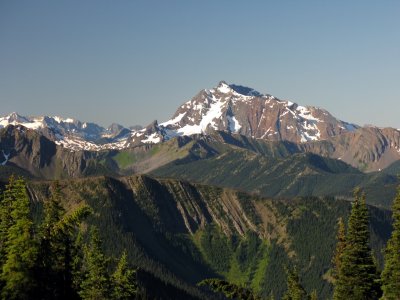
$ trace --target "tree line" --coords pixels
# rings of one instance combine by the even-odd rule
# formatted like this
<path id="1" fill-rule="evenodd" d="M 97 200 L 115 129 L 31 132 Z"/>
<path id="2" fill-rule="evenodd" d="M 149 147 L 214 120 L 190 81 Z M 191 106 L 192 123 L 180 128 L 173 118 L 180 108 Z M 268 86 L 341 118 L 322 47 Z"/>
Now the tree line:
<path id="1" fill-rule="evenodd" d="M 93 226 L 89 228 L 89 233 L 85 243 L 81 223 L 92 213 L 91 209 L 85 205 L 79 207 L 67 214 L 61 204 L 60 186 L 56 181 L 53 185 L 51 198 L 44 205 L 43 215 L 38 221 L 34 220 L 30 206 L 30 202 L 24 180 L 11 177 L 1 196 L 0 207 L 0 299 L 132 299 L 137 291 L 137 286 L 135 278 L 135 270 L 128 265 L 126 252 L 123 252 L 114 269 L 110 269 L 112 260 L 103 253 L 101 240 L 97 229 Z"/>

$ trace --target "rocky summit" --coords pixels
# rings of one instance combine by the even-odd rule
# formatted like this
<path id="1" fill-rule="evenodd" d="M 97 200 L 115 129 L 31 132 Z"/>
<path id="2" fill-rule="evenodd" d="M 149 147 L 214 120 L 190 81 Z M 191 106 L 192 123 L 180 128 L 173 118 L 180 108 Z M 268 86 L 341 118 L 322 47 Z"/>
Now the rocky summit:
<path id="1" fill-rule="evenodd" d="M 254 138 L 277 141 L 284 140 L 299 143 L 310 141 L 327 139 L 329 137 L 354 130 L 359 126 L 338 120 L 325 110 L 314 107 L 304 107 L 290 101 L 284 101 L 267 94 L 262 94 L 252 89 L 236 85 L 229 85 L 222 81 L 215 88 L 202 91 L 192 99 L 179 107 L 172 119 L 159 125 L 165 128 L 168 136 L 199 134 L 206 134 L 211 130 L 226 131 L 243 135 Z"/>

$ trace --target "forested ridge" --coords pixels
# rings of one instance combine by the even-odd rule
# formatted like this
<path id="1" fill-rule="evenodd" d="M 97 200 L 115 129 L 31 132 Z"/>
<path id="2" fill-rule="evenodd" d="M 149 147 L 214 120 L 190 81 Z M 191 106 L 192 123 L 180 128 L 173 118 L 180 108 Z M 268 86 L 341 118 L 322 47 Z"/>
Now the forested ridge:
<path id="1" fill-rule="evenodd" d="M 399 245 L 399 192 L 393 204 L 393 234 L 389 212 L 366 206 L 364 193 L 356 192 L 353 204 L 333 198 L 300 198 L 289 200 L 269 200 L 230 190 L 172 180 L 158 180 L 144 175 L 119 179 L 105 177 L 51 182 L 27 182 L 12 177 L 2 190 L 1 200 L 0 245 L 1 270 L 0 281 L 2 299 L 220 299 L 324 299 L 333 297 L 339 299 L 399 299 L 398 249 Z M 381 251 L 390 237 L 383 257 Z"/>

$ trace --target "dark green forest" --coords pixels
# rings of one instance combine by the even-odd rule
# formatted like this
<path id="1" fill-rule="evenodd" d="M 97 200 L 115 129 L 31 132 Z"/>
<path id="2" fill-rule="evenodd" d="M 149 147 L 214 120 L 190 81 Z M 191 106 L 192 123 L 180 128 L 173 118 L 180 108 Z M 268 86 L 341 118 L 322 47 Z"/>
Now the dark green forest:
<path id="1" fill-rule="evenodd" d="M 26 181 L 12 176 L 1 189 L 0 216 L 0 286 L 2 299 L 328 299 L 399 299 L 400 191 L 393 202 L 393 213 L 367 205 L 363 192 L 356 191 L 352 202 L 327 197 L 323 198 L 313 197 L 286 199 L 268 199 L 232 190 L 174 180 L 158 179 L 140 175 L 126 178 L 97 177 L 62 181 Z"/>

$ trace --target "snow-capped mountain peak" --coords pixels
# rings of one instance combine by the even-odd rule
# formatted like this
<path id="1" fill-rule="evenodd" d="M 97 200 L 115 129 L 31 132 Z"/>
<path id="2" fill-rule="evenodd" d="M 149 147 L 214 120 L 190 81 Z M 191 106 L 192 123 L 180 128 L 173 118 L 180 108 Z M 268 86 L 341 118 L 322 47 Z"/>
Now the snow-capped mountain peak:
<path id="1" fill-rule="evenodd" d="M 71 118 L 64 118 L 57 116 L 42 116 L 28 117 L 22 116 L 14 112 L 6 116 L 0 118 L 0 129 L 9 125 L 20 125 L 26 128 L 42 132 L 44 134 L 55 141 L 58 144 L 74 150 L 95 150 L 119 148 L 124 147 L 124 139 L 126 140 L 131 130 L 123 128 L 122 126 L 115 124 L 106 129 L 94 123 L 84 122 Z"/>
<path id="2" fill-rule="evenodd" d="M 216 88 L 216 90 L 217 90 L 222 93 L 228 93 L 232 91 L 232 90 L 228 84 L 224 81 L 220 81 Z"/>
<path id="3" fill-rule="evenodd" d="M 21 116 L 17 113 L 15 112 L 13 112 L 3 118 L 1 119 L 5 119 L 9 121 L 7 122 L 15 122 L 15 123 L 27 121 L 27 119 L 25 117 Z"/>
<path id="4" fill-rule="evenodd" d="M 5 127 L 9 125 L 22 125 L 25 127 L 32 129 L 38 129 L 43 128 L 43 124 L 42 122 L 43 117 L 35 118 L 31 118 L 22 116 L 15 112 L 5 116 L 0 118 L 0 128 Z"/>
<path id="5" fill-rule="evenodd" d="M 255 138 L 274 140 L 287 140 L 295 142 L 304 142 L 323 139 L 358 127 L 336 119 L 325 110 L 319 108 L 300 106 L 294 102 L 280 100 L 268 94 L 262 94 L 250 88 L 221 81 L 217 86 L 211 89 L 202 91 L 192 99 L 181 105 L 171 119 L 159 125 L 166 133 L 165 139 L 181 135 L 206 134 L 211 130 L 218 130 L 241 134 Z"/>
<path id="6" fill-rule="evenodd" d="M 14 113 L 0 118 L 0 128 L 9 125 L 21 125 L 28 128 L 45 132 L 51 135 L 56 143 L 68 148 L 76 150 L 87 150 L 120 149 L 141 144 L 158 143 L 179 136 L 198 134 L 207 134 L 216 130 L 239 134 L 254 138 L 265 139 L 275 141 L 285 140 L 298 143 L 325 139 L 346 132 L 356 130 L 358 126 L 344 122 L 335 118 L 326 110 L 315 107 L 301 106 L 293 102 L 276 98 L 268 94 L 263 94 L 251 88 L 239 85 L 231 84 L 221 81 L 216 87 L 202 90 L 194 97 L 180 106 L 171 119 L 159 124 L 155 121 L 145 128 L 128 129 L 114 123 L 107 129 L 93 123 L 79 121 L 72 118 L 50 117 L 46 116 L 38 117 L 24 117 Z"/>
<path id="7" fill-rule="evenodd" d="M 80 122 L 71 118 L 62 118 L 58 116 L 51 117 L 47 116 L 30 117 L 22 116 L 15 112 L 0 118 L 0 127 L 4 127 L 8 125 L 21 125 L 28 128 L 34 129 L 38 129 L 46 127 L 50 124 L 55 123 L 61 124 L 66 123 L 70 123 L 79 124 Z M 82 124 L 83 125 L 86 123 Z"/>

